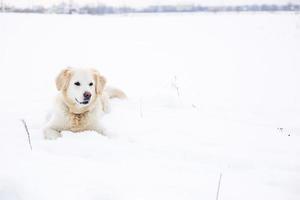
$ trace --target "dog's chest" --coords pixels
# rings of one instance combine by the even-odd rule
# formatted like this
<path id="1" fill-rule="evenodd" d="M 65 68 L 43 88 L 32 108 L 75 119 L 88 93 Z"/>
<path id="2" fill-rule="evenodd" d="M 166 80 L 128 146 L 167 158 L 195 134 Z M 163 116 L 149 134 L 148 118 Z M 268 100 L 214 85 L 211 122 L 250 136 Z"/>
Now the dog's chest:
<path id="1" fill-rule="evenodd" d="M 69 123 L 70 129 L 71 131 L 76 132 L 87 130 L 89 126 L 90 117 L 89 113 L 84 113 L 78 114 L 70 113 L 69 115 L 69 119 L 70 125 Z"/>

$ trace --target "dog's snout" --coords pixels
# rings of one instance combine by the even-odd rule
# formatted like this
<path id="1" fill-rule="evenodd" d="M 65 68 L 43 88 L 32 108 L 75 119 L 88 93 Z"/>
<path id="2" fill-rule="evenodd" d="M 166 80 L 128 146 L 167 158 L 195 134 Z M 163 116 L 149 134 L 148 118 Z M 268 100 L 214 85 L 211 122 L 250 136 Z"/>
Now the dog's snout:
<path id="1" fill-rule="evenodd" d="M 84 92 L 83 96 L 85 97 L 83 98 L 87 100 L 91 98 L 91 93 L 86 91 L 87 92 Z"/>

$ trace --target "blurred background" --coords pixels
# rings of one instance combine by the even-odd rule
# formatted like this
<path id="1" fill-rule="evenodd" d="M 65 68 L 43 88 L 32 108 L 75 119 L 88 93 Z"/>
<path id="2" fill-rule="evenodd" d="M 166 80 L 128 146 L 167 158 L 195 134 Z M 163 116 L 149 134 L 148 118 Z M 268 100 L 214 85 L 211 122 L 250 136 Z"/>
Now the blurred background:
<path id="1" fill-rule="evenodd" d="M 100 0 L 1 0 L 1 6 L 2 12 L 25 12 L 48 13 L 63 13 L 96 14 L 121 13 L 134 13 L 177 12 L 231 12 L 236 11 L 240 12 L 245 11 L 298 11 L 300 8 L 300 0 L 187 0 L 189 1 L 181 0 L 145 0 L 141 1 L 137 0 L 112 0 L 108 1 Z"/>

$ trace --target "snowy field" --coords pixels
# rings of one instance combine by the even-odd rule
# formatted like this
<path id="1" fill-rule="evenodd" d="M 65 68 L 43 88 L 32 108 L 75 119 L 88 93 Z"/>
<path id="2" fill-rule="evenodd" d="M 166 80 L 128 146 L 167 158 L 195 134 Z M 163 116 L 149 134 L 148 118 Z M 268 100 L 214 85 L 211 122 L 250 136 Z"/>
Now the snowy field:
<path id="1" fill-rule="evenodd" d="M 191 200 L 215 200 L 220 174 L 222 174 L 219 195 L 219 200 L 300 200 L 300 24 L 300 15 L 290 13 L 266 14 L 213 14 L 98 16 L 14 14 L 0 14 L 0 111 L 0 200 Z M 112 111 L 103 117 L 103 123 L 110 137 L 102 136 L 92 132 L 74 134 L 66 132 L 62 138 L 55 141 L 45 141 L 42 136 L 42 128 L 56 92 L 54 80 L 58 72 L 66 66 L 95 67 L 107 78 L 109 84 L 123 89 L 128 95 L 128 101 L 112 100 Z M 20 119 L 25 119 L 30 130 L 33 150 L 30 150 L 25 129 Z"/>

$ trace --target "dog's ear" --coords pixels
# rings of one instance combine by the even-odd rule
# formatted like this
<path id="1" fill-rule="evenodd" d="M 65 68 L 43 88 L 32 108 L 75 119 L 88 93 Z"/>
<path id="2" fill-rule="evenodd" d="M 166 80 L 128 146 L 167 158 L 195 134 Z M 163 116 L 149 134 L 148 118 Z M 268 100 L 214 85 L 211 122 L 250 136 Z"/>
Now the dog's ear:
<path id="1" fill-rule="evenodd" d="M 68 68 L 70 67 L 67 68 L 62 70 L 59 74 L 56 79 L 56 86 L 58 91 L 65 90 L 66 90 L 69 84 L 69 80 L 70 82 L 72 68 Z"/>
<path id="2" fill-rule="evenodd" d="M 96 94 L 102 94 L 104 88 L 106 83 L 106 81 L 105 77 L 102 76 L 97 70 L 93 69 L 92 69 L 94 76 L 94 78 L 96 82 L 95 86 L 96 92 Z"/>

